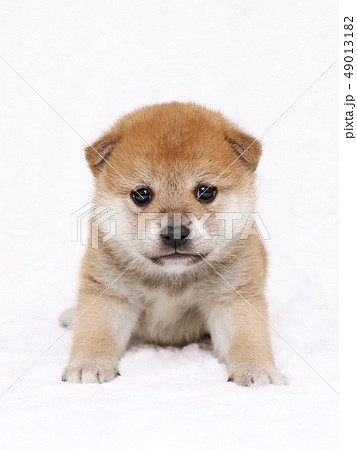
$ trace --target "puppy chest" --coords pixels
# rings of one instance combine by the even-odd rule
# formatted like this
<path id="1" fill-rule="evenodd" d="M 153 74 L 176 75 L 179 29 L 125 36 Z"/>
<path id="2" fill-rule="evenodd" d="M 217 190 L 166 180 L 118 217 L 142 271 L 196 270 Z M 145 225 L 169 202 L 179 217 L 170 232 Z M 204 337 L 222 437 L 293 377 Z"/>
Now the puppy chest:
<path id="1" fill-rule="evenodd" d="M 158 291 L 154 293 L 147 299 L 147 303 L 144 311 L 145 315 L 145 320 L 151 327 L 156 326 L 169 326 L 178 322 L 183 315 L 190 309 L 190 299 L 186 297 L 178 297 L 169 295 L 165 292 Z"/>
<path id="2" fill-rule="evenodd" d="M 135 334 L 139 341 L 150 342 L 161 345 L 183 345 L 198 340 L 201 335 L 205 332 L 205 322 L 202 315 L 194 304 L 190 297 L 175 297 L 162 293 L 158 293 L 147 299 L 146 307 L 142 312 Z"/>

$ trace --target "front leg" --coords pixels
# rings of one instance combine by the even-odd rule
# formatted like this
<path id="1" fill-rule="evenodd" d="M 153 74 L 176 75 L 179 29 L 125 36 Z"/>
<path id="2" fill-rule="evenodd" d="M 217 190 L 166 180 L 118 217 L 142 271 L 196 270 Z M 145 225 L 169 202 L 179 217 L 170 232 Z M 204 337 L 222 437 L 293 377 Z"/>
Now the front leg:
<path id="1" fill-rule="evenodd" d="M 251 304 L 254 309 L 241 298 L 234 297 L 230 300 L 220 302 L 215 305 L 210 312 L 208 322 L 214 349 L 218 357 L 227 364 L 229 375 L 228 381 L 232 381 L 241 386 L 276 384 L 280 385 L 287 384 L 286 378 L 277 371 L 274 364 L 271 348 L 268 325 L 262 317 L 266 318 L 266 307 L 264 299 L 256 299 Z"/>
<path id="2" fill-rule="evenodd" d="M 101 291 L 95 289 L 80 291 L 76 314 L 77 319 L 74 325 L 74 332 L 73 343 L 69 362 L 63 371 L 62 380 L 79 383 L 100 383 L 113 380 L 118 374 L 118 359 L 125 351 L 138 318 L 138 312 L 129 304 L 117 298 L 105 294 L 101 295 Z M 99 297 L 92 305 L 90 304 Z"/>

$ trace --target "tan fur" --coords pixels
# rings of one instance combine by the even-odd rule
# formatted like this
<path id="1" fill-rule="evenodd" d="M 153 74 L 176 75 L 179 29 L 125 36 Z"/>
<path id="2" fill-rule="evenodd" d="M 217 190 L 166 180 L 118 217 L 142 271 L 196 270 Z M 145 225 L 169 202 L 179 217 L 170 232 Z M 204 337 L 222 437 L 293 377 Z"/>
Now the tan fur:
<path id="1" fill-rule="evenodd" d="M 262 317 L 268 318 L 264 295 L 266 256 L 260 237 L 252 234 L 246 239 L 240 239 L 245 221 L 255 206 L 255 170 L 261 154 L 261 145 L 218 113 L 194 104 L 170 103 L 143 108 L 122 118 L 103 136 L 86 150 L 86 156 L 96 182 L 94 202 L 116 211 L 117 233 L 104 244 L 105 226 L 99 227 L 99 236 L 95 237 L 98 248 L 88 247 L 83 263 L 74 330 L 74 338 L 70 361 L 63 374 L 64 381 L 83 382 L 100 382 L 112 380 L 118 373 L 118 359 L 131 343 L 140 342 L 179 346 L 199 340 L 207 333 L 211 334 L 214 349 L 218 357 L 227 363 L 229 379 L 240 385 L 261 384 L 285 384 L 285 379 L 275 368 L 271 350 L 268 326 Z M 171 224 L 175 213 L 183 213 L 183 224 L 192 228 L 195 218 L 212 213 L 203 225 L 212 239 L 205 239 L 199 234 L 185 244 L 186 251 L 194 256 L 171 262 L 161 256 L 168 250 L 162 242 L 149 236 L 139 240 L 137 235 L 138 213 L 152 213 L 167 212 Z M 234 222 L 233 239 L 224 238 L 223 221 L 214 219 L 213 213 L 242 213 L 242 220 Z M 131 196 L 132 191 L 143 187 L 151 188 L 154 196 L 152 202 L 144 206 L 135 205 Z M 210 203 L 203 203 L 197 200 L 194 193 L 198 185 L 217 187 L 217 197 Z M 68 325 L 70 315 L 61 317 L 61 322 Z"/>

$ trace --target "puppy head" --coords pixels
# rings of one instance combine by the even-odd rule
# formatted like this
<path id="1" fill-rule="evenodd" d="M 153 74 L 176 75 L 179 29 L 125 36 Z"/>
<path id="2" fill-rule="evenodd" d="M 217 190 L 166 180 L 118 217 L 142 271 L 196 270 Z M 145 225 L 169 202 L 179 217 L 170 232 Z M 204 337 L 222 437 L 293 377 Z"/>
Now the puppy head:
<path id="1" fill-rule="evenodd" d="M 169 272 L 183 272 L 197 266 L 205 258 L 210 261 L 226 258 L 232 248 L 232 239 L 237 239 L 244 226 L 246 218 L 253 211 L 255 200 L 254 175 L 261 153 L 261 144 L 252 137 L 244 133 L 220 114 L 194 104 L 170 103 L 142 108 L 124 117 L 97 141 L 86 149 L 86 157 L 96 181 L 95 202 L 115 212 L 116 229 L 106 243 L 113 249 L 127 254 L 133 259 L 142 253 L 146 263 L 157 270 Z"/>

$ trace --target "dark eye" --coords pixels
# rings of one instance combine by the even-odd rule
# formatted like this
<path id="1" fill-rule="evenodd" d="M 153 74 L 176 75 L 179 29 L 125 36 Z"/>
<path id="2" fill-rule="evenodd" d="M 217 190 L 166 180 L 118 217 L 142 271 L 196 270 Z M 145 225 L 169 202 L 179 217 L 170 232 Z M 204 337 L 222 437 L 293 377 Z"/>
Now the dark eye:
<path id="1" fill-rule="evenodd" d="M 203 186 L 199 186 L 201 187 L 198 187 L 195 193 L 198 200 L 201 201 L 208 203 L 214 200 L 215 196 L 216 196 L 217 190 L 215 187 Z"/>
<path id="2" fill-rule="evenodd" d="M 140 189 L 133 191 L 131 195 L 132 195 L 133 200 L 136 204 L 140 206 L 148 204 L 152 200 L 153 196 L 152 192 L 149 189 L 145 188 L 140 188 Z"/>

